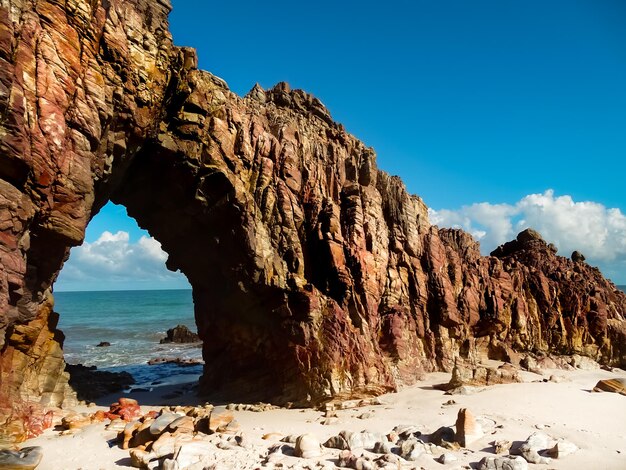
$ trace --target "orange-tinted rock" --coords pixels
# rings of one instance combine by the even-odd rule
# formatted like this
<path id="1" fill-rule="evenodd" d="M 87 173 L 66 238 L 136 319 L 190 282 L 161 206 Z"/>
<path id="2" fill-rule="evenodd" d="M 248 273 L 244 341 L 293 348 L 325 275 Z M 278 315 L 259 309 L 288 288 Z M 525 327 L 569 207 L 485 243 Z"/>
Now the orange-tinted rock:
<path id="1" fill-rule="evenodd" d="M 11 424 L 24 419 L 16 410 L 35 401 L 41 418 L 46 409 L 73 401 L 63 363 L 62 337 L 53 308 L 52 285 L 71 248 L 82 243 L 88 221 L 110 200 L 120 204 L 163 245 L 170 269 L 183 271 L 193 287 L 195 315 L 205 361 L 202 389 L 228 393 L 231 400 L 306 404 L 376 395 L 416 381 L 424 371 L 452 370 L 455 358 L 482 355 L 504 358 L 516 351 L 584 355 L 609 365 L 626 366 L 626 295 L 580 258 L 563 258 L 535 232 L 527 231 L 483 258 L 477 242 L 463 231 L 432 227 L 424 201 L 408 193 L 401 181 L 377 169 L 375 152 L 346 132 L 316 97 L 282 83 L 266 91 L 257 86 L 245 97 L 236 96 L 221 79 L 198 69 L 194 51 L 174 46 L 167 28 L 169 1 L 127 0 L 91 1 L 7 0 L 0 7 L 0 206 L 0 433 L 26 434 Z"/>
<path id="2" fill-rule="evenodd" d="M 132 421 L 141 417 L 141 410 L 136 400 L 132 399 L 124 398 L 120 398 L 118 402 L 114 403 L 110 406 L 110 410 L 106 414 L 107 418 L 113 420 L 117 418 L 120 418 L 125 421 L 128 422 Z"/>
<path id="3" fill-rule="evenodd" d="M 626 395 L 626 378 L 617 378 L 615 379 L 605 379 L 601 380 L 594 386 L 593 390 L 597 392 L 611 392 Z"/>
<path id="4" fill-rule="evenodd" d="M 225 411 L 220 413 L 212 412 L 209 418 L 209 430 L 212 432 L 221 432 L 225 430 L 230 423 L 234 420 L 234 416 L 232 412 L 228 411 Z"/>
<path id="5" fill-rule="evenodd" d="M 456 423 L 456 428 L 455 439 L 460 445 L 464 447 L 481 438 L 484 434 L 481 427 L 469 409 L 464 408 L 459 410 Z"/>

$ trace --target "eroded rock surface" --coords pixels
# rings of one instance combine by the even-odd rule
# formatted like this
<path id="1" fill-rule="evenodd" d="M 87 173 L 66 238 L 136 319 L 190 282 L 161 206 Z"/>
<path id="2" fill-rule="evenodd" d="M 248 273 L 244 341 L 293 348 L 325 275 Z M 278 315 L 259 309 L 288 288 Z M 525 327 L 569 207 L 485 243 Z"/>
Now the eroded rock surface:
<path id="1" fill-rule="evenodd" d="M 87 223 L 109 199 L 119 204 L 158 240 L 169 255 L 168 268 L 182 270 L 192 284 L 197 324 L 206 364 L 202 385 L 206 390 L 223 389 L 250 399 L 307 404 L 329 399 L 373 395 L 415 382 L 424 371 L 451 369 L 457 356 L 498 355 L 513 350 L 587 355 L 607 365 L 626 365 L 626 296 L 577 255 L 575 261 L 562 257 L 535 232 L 527 230 L 488 257 L 480 256 L 478 244 L 465 232 L 431 226 L 424 202 L 408 193 L 400 180 L 376 169 L 375 153 L 334 122 L 320 100 L 282 83 L 267 91 L 257 86 L 243 99 L 231 92 L 222 80 L 198 68 L 194 50 L 174 47 L 167 23 L 169 0 L 67 0 L 0 0 L 0 389 L 0 429 L 19 440 L 24 433 L 23 406 L 57 406 L 72 399 L 62 354 L 63 335 L 57 330 L 51 288 L 71 248 L 82 243 Z"/>

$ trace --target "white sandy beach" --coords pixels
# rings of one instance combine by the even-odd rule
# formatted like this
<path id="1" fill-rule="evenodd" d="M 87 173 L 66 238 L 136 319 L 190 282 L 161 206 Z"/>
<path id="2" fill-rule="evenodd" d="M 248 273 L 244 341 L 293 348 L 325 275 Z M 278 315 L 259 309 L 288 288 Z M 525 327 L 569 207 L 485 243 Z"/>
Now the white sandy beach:
<path id="1" fill-rule="evenodd" d="M 539 430 L 554 438 L 564 438 L 578 446 L 578 451 L 561 459 L 554 459 L 548 464 L 529 464 L 529 468 L 581 470 L 599 469 L 618 470 L 626 468 L 626 396 L 613 393 L 590 392 L 599 379 L 626 377 L 626 371 L 615 369 L 611 372 L 598 370 L 544 370 L 541 375 L 523 372 L 524 383 L 493 385 L 473 394 L 449 396 L 431 386 L 449 381 L 449 374 L 439 373 L 429 374 L 424 381 L 402 391 L 380 397 L 381 404 L 337 411 L 337 418 L 330 420 L 333 424 L 323 424 L 324 412 L 316 410 L 280 409 L 262 412 L 233 411 L 248 445 L 248 451 L 218 450 L 221 464 L 213 468 L 332 468 L 340 451 L 326 448 L 322 457 L 307 460 L 280 453 L 263 466 L 268 449 L 283 436 L 312 433 L 322 442 L 343 430 L 358 431 L 365 430 L 387 434 L 397 425 L 414 425 L 426 436 L 442 426 L 454 426 L 459 409 L 468 408 L 483 426 L 486 435 L 461 450 L 451 451 L 459 460 L 444 465 L 434 460 L 441 455 L 422 455 L 416 462 L 403 462 L 402 468 L 449 469 L 474 468 L 484 456 L 494 456 L 493 440 L 508 440 L 517 444 Z M 115 432 L 105 430 L 106 422 L 89 426 L 71 435 L 63 435 L 50 428 L 44 435 L 26 442 L 20 446 L 42 446 L 44 455 L 39 470 L 90 470 L 130 468 L 129 452 L 117 446 Z M 156 388 L 150 395 L 133 394 L 144 411 L 161 408 L 143 403 L 181 404 L 197 403 L 189 383 L 171 387 Z M 564 379 L 558 383 L 542 381 L 554 374 Z M 81 407 L 76 411 L 91 412 L 108 407 Z M 355 451 L 355 455 L 374 455 L 367 451 Z M 168 400 L 162 396 L 171 396 L 174 387 L 179 393 Z M 269 433 L 277 433 L 265 441 L 261 437 Z M 291 444 L 286 444 L 284 453 L 288 455 Z M 451 399 L 456 403 L 443 405 Z"/>

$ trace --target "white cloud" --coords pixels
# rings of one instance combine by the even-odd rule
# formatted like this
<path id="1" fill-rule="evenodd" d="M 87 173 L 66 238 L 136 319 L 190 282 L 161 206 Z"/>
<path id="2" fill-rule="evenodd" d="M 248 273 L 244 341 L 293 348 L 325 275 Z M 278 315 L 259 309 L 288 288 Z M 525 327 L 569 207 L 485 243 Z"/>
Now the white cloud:
<path id="1" fill-rule="evenodd" d="M 128 232 L 122 231 L 114 232 L 104 231 L 97 240 L 91 243 L 86 242 L 81 246 L 72 249 L 69 260 L 63 268 L 55 287 L 61 290 L 101 290 L 122 288 L 126 289 L 188 287 L 187 281 L 182 274 L 168 271 L 165 265 L 168 255 L 162 250 L 159 242 L 149 236 L 143 236 L 135 243 L 131 242 Z"/>
<path id="2" fill-rule="evenodd" d="M 485 255 L 499 245 L 514 238 L 522 230 L 529 227 L 539 231 L 546 241 L 554 243 L 558 247 L 560 255 L 569 256 L 574 249 L 582 252 L 590 264 L 599 265 L 604 273 L 618 282 L 626 283 L 626 217 L 619 209 L 606 207 L 599 203 L 587 201 L 577 202 L 567 195 L 556 197 L 551 189 L 541 194 L 533 194 L 526 196 L 514 204 L 500 204 L 480 203 L 464 206 L 457 210 L 430 210 L 431 221 L 440 226 L 463 228 L 481 242 L 481 249 Z"/>

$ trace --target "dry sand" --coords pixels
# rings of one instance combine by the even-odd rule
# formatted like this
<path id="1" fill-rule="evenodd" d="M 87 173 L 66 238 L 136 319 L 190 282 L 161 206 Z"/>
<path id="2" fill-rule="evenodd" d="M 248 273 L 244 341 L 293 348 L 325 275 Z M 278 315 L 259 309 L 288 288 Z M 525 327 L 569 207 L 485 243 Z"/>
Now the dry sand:
<path id="1" fill-rule="evenodd" d="M 323 413 L 316 410 L 281 409 L 262 412 L 234 411 L 246 440 L 256 446 L 253 453 L 260 463 L 260 457 L 273 442 L 261 440 L 261 436 L 267 433 L 294 434 L 313 433 L 321 442 L 345 429 L 353 431 L 367 430 L 388 433 L 397 425 L 406 424 L 415 425 L 426 435 L 442 426 L 454 426 L 459 408 L 468 408 L 485 425 L 486 435 L 463 450 L 453 452 L 459 460 L 445 465 L 439 463 L 431 456 L 423 455 L 417 462 L 407 463 L 403 468 L 445 469 L 476 468 L 476 463 L 484 456 L 494 455 L 491 443 L 495 440 L 523 441 L 539 429 L 554 438 L 565 438 L 580 447 L 577 452 L 547 465 L 530 464 L 528 468 L 557 469 L 589 469 L 626 470 L 626 396 L 610 393 L 595 393 L 590 391 L 599 379 L 626 377 L 626 372 L 617 369 L 611 372 L 601 370 L 583 371 L 545 370 L 543 374 L 523 373 L 524 383 L 489 386 L 474 394 L 449 396 L 432 386 L 449 381 L 449 374 L 434 373 L 415 386 L 380 397 L 381 405 L 337 411 L 338 424 L 322 425 Z M 38 470 L 89 470 L 131 468 L 128 451 L 120 449 L 115 442 L 116 433 L 104 431 L 104 424 L 94 424 L 72 435 L 59 435 L 58 431 L 48 430 L 45 434 L 21 446 L 43 446 L 44 458 Z M 197 404 L 190 383 L 153 390 L 150 394 L 133 394 L 145 411 L 152 408 L 146 405 Z M 229 460 L 229 450 L 220 450 L 226 464 L 218 468 L 263 468 L 250 462 Z M 283 468 L 307 468 L 303 459 L 285 456 Z M 560 383 L 541 381 L 553 374 L 564 378 Z M 330 451 L 324 458 L 333 463 L 338 451 Z M 100 406 L 77 409 L 90 412 L 107 407 Z M 443 404 L 452 398 L 457 403 L 450 405 Z M 367 412 L 371 417 L 359 418 Z"/>

